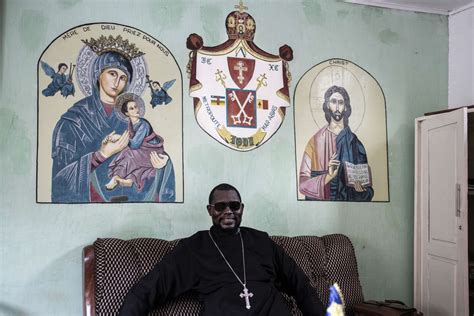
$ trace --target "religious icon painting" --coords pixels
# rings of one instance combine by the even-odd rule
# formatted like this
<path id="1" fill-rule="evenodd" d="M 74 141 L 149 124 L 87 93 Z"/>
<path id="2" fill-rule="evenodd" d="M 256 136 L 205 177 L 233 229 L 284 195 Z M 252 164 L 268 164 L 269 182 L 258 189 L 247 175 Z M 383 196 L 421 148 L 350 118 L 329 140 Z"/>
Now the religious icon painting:
<path id="1" fill-rule="evenodd" d="M 257 47 L 253 40 L 256 28 L 256 23 L 253 17 L 244 10 L 248 10 L 241 2 L 236 11 L 231 12 L 226 19 L 226 25 L 228 40 L 218 46 L 210 47 L 203 46 L 203 40 L 198 34 L 191 34 L 187 40 L 187 48 L 191 50 L 188 66 L 188 74 L 190 78 L 190 94 L 194 99 L 194 114 L 199 125 L 203 130 L 220 143 L 232 149 L 239 151 L 250 151 L 262 145 L 278 130 L 285 117 L 286 109 L 290 105 L 288 85 L 291 79 L 288 62 L 293 59 L 292 49 L 286 45 L 280 47 L 279 56 L 268 53 Z"/>
<path id="2" fill-rule="evenodd" d="M 182 78 L 181 71 L 174 57 L 164 44 L 143 31 L 129 26 L 112 23 L 95 23 L 77 26 L 64 32 L 50 43 L 38 60 L 37 79 L 38 86 L 37 203 L 178 202 L 183 202 L 183 148 L 182 125 Z"/>
<path id="3" fill-rule="evenodd" d="M 309 69 L 299 81 L 295 89 L 294 102 L 294 110 L 295 130 L 298 200 L 327 201 L 366 201 L 389 202 L 386 105 L 384 94 L 376 79 L 359 66 L 347 60 L 335 58 L 323 62 Z"/>

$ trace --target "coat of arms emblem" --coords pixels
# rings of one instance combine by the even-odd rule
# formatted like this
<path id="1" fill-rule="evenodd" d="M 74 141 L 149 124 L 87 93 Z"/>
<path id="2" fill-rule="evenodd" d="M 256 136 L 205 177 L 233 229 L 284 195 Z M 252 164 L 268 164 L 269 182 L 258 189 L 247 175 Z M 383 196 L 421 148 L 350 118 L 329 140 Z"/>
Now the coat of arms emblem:
<path id="1" fill-rule="evenodd" d="M 190 78 L 190 94 L 194 99 L 194 111 L 197 122 L 210 136 L 226 146 L 239 151 L 247 151 L 257 148 L 268 140 L 278 129 L 284 120 L 286 109 L 290 105 L 288 88 L 291 77 L 288 64 L 293 58 L 292 49 L 286 45 L 280 47 L 278 56 L 265 52 L 254 44 L 253 39 L 255 34 L 256 24 L 254 19 L 247 11 L 241 0 L 236 11 L 231 12 L 226 19 L 226 25 L 228 40 L 218 46 L 210 47 L 203 46 L 203 39 L 198 34 L 191 34 L 187 40 L 187 48 L 192 50 L 187 70 Z"/>

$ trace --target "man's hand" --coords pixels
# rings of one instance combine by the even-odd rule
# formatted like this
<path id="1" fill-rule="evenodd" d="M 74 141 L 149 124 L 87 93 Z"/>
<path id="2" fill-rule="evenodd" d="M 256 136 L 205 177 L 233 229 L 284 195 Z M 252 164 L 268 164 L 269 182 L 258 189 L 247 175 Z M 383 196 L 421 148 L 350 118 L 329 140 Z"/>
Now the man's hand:
<path id="1" fill-rule="evenodd" d="M 113 132 L 106 136 L 102 142 L 99 152 L 103 157 L 108 158 L 117 153 L 121 151 L 126 147 L 127 147 L 129 140 L 129 132 L 125 130 L 124 134 L 120 135 L 116 135 L 114 130 Z"/>
<path id="2" fill-rule="evenodd" d="M 159 154 L 156 152 L 151 152 L 150 157 L 151 164 L 152 164 L 155 169 L 160 169 L 164 167 L 167 163 L 170 157 L 165 154 Z"/>
<path id="3" fill-rule="evenodd" d="M 340 161 L 336 159 L 337 153 L 334 153 L 331 157 L 328 166 L 328 174 L 326 174 L 325 180 L 325 184 L 327 184 L 333 179 L 337 176 L 339 169 L 340 165 Z"/>

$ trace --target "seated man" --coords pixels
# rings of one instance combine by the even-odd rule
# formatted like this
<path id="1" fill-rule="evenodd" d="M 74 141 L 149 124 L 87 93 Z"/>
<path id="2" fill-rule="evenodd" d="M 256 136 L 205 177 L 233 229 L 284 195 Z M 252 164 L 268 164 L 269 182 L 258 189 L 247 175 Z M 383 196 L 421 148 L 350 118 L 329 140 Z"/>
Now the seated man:
<path id="1" fill-rule="evenodd" d="M 229 184 L 220 184 L 211 191 L 207 208 L 209 214 L 212 218 L 213 224 L 209 231 L 200 231 L 189 237 L 181 240 L 175 248 L 170 252 L 141 280 L 130 290 L 120 311 L 121 316 L 146 315 L 156 306 L 189 290 L 196 290 L 205 304 L 200 314 L 213 316 L 224 315 L 292 315 L 279 290 L 281 290 L 293 296 L 304 315 L 324 315 L 324 308 L 314 288 L 310 286 L 308 278 L 290 257 L 270 239 L 267 233 L 245 227 L 240 227 L 244 207 L 238 190 Z"/>

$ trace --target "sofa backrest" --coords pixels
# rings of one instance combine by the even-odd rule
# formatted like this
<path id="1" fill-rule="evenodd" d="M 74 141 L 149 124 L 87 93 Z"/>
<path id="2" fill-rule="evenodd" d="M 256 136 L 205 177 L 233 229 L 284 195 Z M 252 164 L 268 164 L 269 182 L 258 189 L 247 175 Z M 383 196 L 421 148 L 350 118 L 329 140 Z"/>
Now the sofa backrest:
<path id="1" fill-rule="evenodd" d="M 85 247 L 83 255 L 84 287 L 84 315 L 90 316 L 101 315 L 116 315 L 127 293 L 133 285 L 145 275 L 177 244 L 179 240 L 168 241 L 154 238 L 141 238 L 126 240 L 111 238 L 98 238 L 93 245 Z M 312 285 L 317 291 L 322 302 L 327 303 L 329 294 L 329 288 L 334 282 L 338 283 L 344 296 L 346 307 L 346 313 L 350 315 L 355 304 L 364 300 L 359 278 L 356 259 L 353 245 L 347 236 L 340 234 L 334 234 L 321 237 L 313 236 L 300 236 L 296 237 L 276 236 L 270 237 L 290 255 L 308 276 Z M 150 315 L 198 315 L 201 306 L 195 293 L 187 293 L 154 310 Z M 294 315 L 301 315 L 293 299 L 284 295 Z"/>

